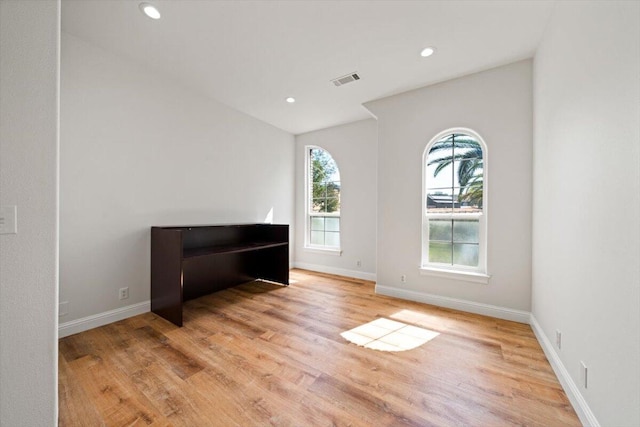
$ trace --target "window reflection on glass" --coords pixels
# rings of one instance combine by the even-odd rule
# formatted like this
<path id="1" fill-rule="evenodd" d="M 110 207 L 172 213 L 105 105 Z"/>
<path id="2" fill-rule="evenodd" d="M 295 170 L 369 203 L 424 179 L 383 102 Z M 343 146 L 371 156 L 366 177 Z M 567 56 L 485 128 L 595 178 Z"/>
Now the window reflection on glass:
<path id="1" fill-rule="evenodd" d="M 429 242 L 429 261 L 435 263 L 439 263 L 452 264 L 452 243 L 434 242 Z"/>
<path id="2" fill-rule="evenodd" d="M 324 232 L 314 231 L 312 229 L 311 234 L 311 238 L 310 240 L 312 245 L 324 245 L 325 240 L 324 239 Z"/>
<path id="3" fill-rule="evenodd" d="M 325 232 L 325 245 L 331 247 L 339 247 L 340 243 L 340 237 L 338 232 Z"/>
<path id="4" fill-rule="evenodd" d="M 340 222 L 339 218 L 331 217 L 326 217 L 325 220 L 326 231 L 337 232 L 341 231 L 340 230 Z"/>
<path id="5" fill-rule="evenodd" d="M 474 243 L 478 244 L 479 240 L 479 220 L 453 220 L 453 241 L 456 242 Z"/>
<path id="6" fill-rule="evenodd" d="M 479 220 L 435 219 L 429 220 L 429 258 L 430 262 L 471 266 L 477 266 L 478 261 L 479 239 Z"/>
<path id="7" fill-rule="evenodd" d="M 429 241 L 444 241 L 446 242 L 451 241 L 452 225 L 452 221 L 448 219 L 434 219 L 429 221 Z"/>
<path id="8" fill-rule="evenodd" d="M 324 219 L 323 217 L 311 217 L 311 231 L 320 231 L 324 232 L 325 228 Z"/>
<path id="9" fill-rule="evenodd" d="M 479 244 L 459 244 L 455 243 L 453 246 L 453 264 L 459 265 L 472 266 L 476 266 L 478 263 L 478 256 Z"/>

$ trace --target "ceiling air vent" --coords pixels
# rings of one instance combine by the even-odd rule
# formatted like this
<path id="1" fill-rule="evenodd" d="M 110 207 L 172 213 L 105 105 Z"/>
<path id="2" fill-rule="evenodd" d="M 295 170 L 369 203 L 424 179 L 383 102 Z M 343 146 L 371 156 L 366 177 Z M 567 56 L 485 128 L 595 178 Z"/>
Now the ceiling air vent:
<path id="1" fill-rule="evenodd" d="M 335 86 L 339 86 L 359 80 L 360 78 L 358 74 L 354 72 L 344 76 L 333 79 L 331 81 Z"/>

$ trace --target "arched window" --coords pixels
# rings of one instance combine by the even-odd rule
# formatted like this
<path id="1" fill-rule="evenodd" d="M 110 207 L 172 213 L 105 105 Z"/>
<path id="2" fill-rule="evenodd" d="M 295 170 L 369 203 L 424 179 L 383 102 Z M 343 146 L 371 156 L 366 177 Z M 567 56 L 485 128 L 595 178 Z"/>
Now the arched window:
<path id="1" fill-rule="evenodd" d="M 446 270 L 486 274 L 486 239 L 487 209 L 486 197 L 487 179 L 487 158 L 486 145 L 479 135 L 468 129 L 452 129 L 439 134 L 430 141 L 425 150 L 423 160 L 423 188 L 422 267 L 427 269 Z"/>
<path id="2" fill-rule="evenodd" d="M 306 246 L 311 248 L 339 250 L 340 246 L 340 192 L 341 188 L 339 168 L 330 153 L 319 147 L 308 146 L 306 158 L 307 203 Z"/>

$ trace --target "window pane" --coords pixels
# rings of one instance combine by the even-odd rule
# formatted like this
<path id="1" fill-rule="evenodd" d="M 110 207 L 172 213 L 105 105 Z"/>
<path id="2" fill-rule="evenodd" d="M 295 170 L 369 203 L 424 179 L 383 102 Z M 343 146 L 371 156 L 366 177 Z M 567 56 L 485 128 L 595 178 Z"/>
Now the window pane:
<path id="1" fill-rule="evenodd" d="M 329 231 L 336 231 L 336 232 L 340 230 L 339 225 L 340 220 L 337 218 L 327 217 L 326 219 L 325 217 L 326 230 Z"/>
<path id="2" fill-rule="evenodd" d="M 325 218 L 321 217 L 312 217 L 311 220 L 311 230 L 314 231 L 324 231 L 325 229 Z"/>
<path id="3" fill-rule="evenodd" d="M 339 239 L 340 233 L 338 232 L 326 232 L 325 235 L 325 245 L 328 246 L 335 247 L 339 247 L 340 245 L 340 237 Z"/>
<path id="4" fill-rule="evenodd" d="M 339 247 L 340 241 L 340 220 L 339 216 L 340 208 L 340 194 L 341 188 L 340 175 L 337 164 L 328 152 L 320 148 L 315 147 L 309 149 L 307 178 L 309 185 L 308 215 L 309 219 L 308 225 L 309 229 L 309 244 L 315 246 Z"/>
<path id="5" fill-rule="evenodd" d="M 451 212 L 454 198 L 452 188 L 448 188 L 446 189 L 438 189 L 428 190 L 426 199 L 427 209 L 427 213 L 434 213 Z"/>
<path id="6" fill-rule="evenodd" d="M 324 235 L 325 233 L 321 231 L 311 231 L 311 239 L 310 243 L 313 245 L 323 245 L 325 244 Z"/>
<path id="7" fill-rule="evenodd" d="M 312 193 L 313 198 L 322 198 L 326 197 L 326 190 L 327 186 L 326 183 L 324 183 L 314 182 L 313 185 L 313 189 L 312 187 L 313 195 Z"/>
<path id="8" fill-rule="evenodd" d="M 475 160 L 455 161 L 456 167 L 455 180 L 454 182 L 455 186 L 454 193 L 457 197 L 458 204 L 454 208 L 463 212 L 479 211 L 482 207 L 483 197 L 483 170 L 482 159 L 473 159 Z"/>
<path id="9" fill-rule="evenodd" d="M 335 213 L 340 211 L 340 203 L 339 199 L 335 198 L 328 198 L 324 201 L 326 212 L 331 213 Z"/>
<path id="10" fill-rule="evenodd" d="M 465 187 L 474 182 L 482 182 L 483 167 L 483 163 L 482 159 L 474 159 L 470 160 L 456 160 L 454 163 L 454 187 Z"/>
<path id="11" fill-rule="evenodd" d="M 429 241 L 440 241 L 451 242 L 452 238 L 452 221 L 446 219 L 442 220 L 434 219 L 429 219 Z"/>
<path id="12" fill-rule="evenodd" d="M 481 181 L 461 189 L 455 187 L 454 192 L 457 203 L 454 207 L 454 212 L 459 213 L 473 213 L 482 212 L 483 198 L 483 188 Z"/>
<path id="13" fill-rule="evenodd" d="M 475 244 L 454 244 L 453 259 L 453 264 L 459 265 L 470 266 L 474 267 L 478 265 L 478 257 L 479 245 Z"/>
<path id="14" fill-rule="evenodd" d="M 313 182 L 318 182 L 339 181 L 339 171 L 335 162 L 329 153 L 322 149 L 318 148 L 314 148 L 310 150 L 311 170 Z"/>
<path id="15" fill-rule="evenodd" d="M 329 182 L 326 184 L 327 190 L 327 196 L 325 197 L 332 198 L 339 198 L 340 190 L 340 188 L 339 183 L 333 182 Z"/>
<path id="16" fill-rule="evenodd" d="M 453 241 L 463 243 L 479 243 L 479 220 L 453 220 Z"/>
<path id="17" fill-rule="evenodd" d="M 326 212 L 326 200 L 327 199 L 324 198 L 320 199 L 313 199 L 312 204 L 312 212 Z"/>
<path id="18" fill-rule="evenodd" d="M 340 208 L 340 182 L 334 181 L 327 183 L 327 212 L 339 212 Z"/>
<path id="19" fill-rule="evenodd" d="M 424 166 L 426 195 L 426 212 L 431 214 L 468 213 L 481 213 L 483 206 L 484 173 L 483 175 L 483 151 L 480 142 L 469 135 L 456 133 L 443 136 L 431 146 Z M 429 223 L 428 238 L 429 262 L 477 267 L 479 258 L 480 222 L 476 216 L 469 219 L 461 219 L 426 218 Z"/>
<path id="20" fill-rule="evenodd" d="M 452 264 L 452 245 L 449 243 L 429 242 L 429 262 L 436 263 L 441 263 Z"/>
<path id="21" fill-rule="evenodd" d="M 451 151 L 449 151 L 446 158 L 442 159 L 442 153 L 439 153 L 438 157 L 434 158 L 430 155 L 427 159 L 427 167 L 425 175 L 426 183 L 426 188 L 449 188 L 453 186 L 453 168 L 450 160 L 451 156 Z"/>
<path id="22" fill-rule="evenodd" d="M 455 146 L 454 148 L 456 157 L 458 158 L 463 157 L 461 158 L 469 159 L 473 158 L 480 159 L 482 158 L 482 149 L 479 142 L 470 136 L 469 135 L 457 134 L 455 138 Z"/>

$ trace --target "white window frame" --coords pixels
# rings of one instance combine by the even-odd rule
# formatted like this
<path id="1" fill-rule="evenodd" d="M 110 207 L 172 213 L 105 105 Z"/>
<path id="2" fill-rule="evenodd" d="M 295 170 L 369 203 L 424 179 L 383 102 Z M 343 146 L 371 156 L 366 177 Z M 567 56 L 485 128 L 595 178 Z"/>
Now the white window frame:
<path id="1" fill-rule="evenodd" d="M 336 168 L 340 171 L 340 167 L 334 157 L 329 151 L 322 147 L 314 145 L 307 145 L 305 148 L 305 243 L 304 248 L 306 252 L 341 256 L 342 252 L 341 246 L 342 242 L 342 228 L 341 213 L 321 213 L 313 212 L 311 208 L 312 202 L 310 195 L 312 191 L 312 179 L 310 159 L 310 153 L 312 149 L 319 149 L 328 153 L 336 164 Z M 340 219 L 340 246 L 334 247 L 335 246 L 315 245 L 311 244 L 311 217 L 336 217 Z M 340 178 L 341 192 L 342 190 L 342 175 Z"/>
<path id="2" fill-rule="evenodd" d="M 421 209 L 422 227 L 421 234 L 422 246 L 420 274 L 424 275 L 454 279 L 487 284 L 489 279 L 487 263 L 488 204 L 488 151 L 485 141 L 477 132 L 467 128 L 458 127 L 444 130 L 433 137 L 427 145 L 423 153 L 422 162 L 422 200 Z M 427 182 L 427 161 L 431 147 L 442 138 L 453 133 L 469 135 L 479 142 L 483 153 L 483 204 L 481 213 L 453 213 L 448 214 L 436 213 L 428 213 L 426 208 L 428 187 Z M 429 219 L 479 219 L 479 254 L 477 267 L 428 262 L 429 250 Z"/>

